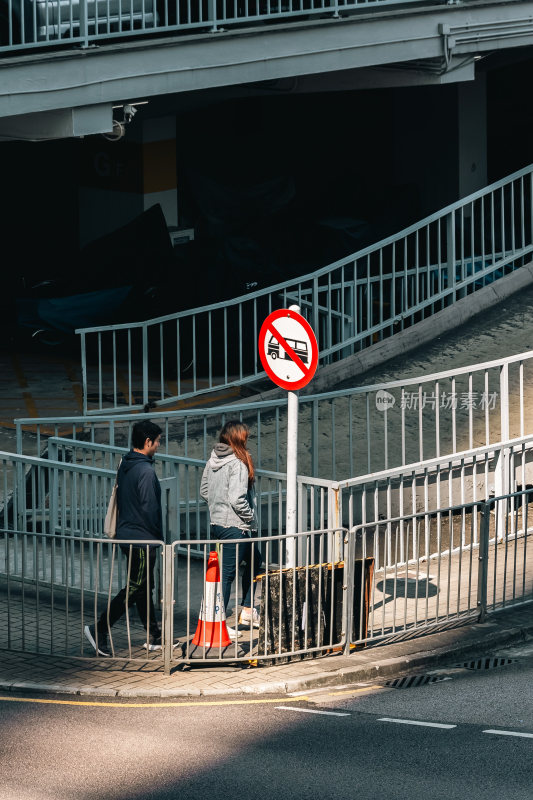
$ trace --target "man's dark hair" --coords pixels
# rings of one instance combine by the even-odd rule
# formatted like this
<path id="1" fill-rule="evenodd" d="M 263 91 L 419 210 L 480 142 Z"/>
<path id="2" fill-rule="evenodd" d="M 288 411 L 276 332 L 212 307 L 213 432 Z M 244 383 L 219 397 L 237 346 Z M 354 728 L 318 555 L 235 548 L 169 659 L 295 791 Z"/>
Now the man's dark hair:
<path id="1" fill-rule="evenodd" d="M 146 441 L 148 439 L 154 443 L 158 437 L 162 433 L 162 429 L 156 424 L 148 420 L 144 420 L 134 424 L 131 435 L 132 447 L 136 449 L 143 449 Z"/>

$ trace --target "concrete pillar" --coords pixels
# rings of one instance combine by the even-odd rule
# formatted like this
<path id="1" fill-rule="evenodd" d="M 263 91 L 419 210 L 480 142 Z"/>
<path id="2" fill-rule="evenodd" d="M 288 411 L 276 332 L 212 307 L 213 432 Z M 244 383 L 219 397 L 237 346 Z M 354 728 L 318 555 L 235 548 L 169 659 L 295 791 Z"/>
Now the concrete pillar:
<path id="1" fill-rule="evenodd" d="M 176 116 L 168 116 L 159 118 L 143 120 L 142 139 L 143 179 L 143 209 L 146 210 L 157 203 L 161 205 L 168 227 L 173 228 L 178 227 L 178 203 L 176 169 Z"/>
<path id="2" fill-rule="evenodd" d="M 458 169 L 459 197 L 464 197 L 486 186 L 488 182 L 487 173 L 487 116 L 486 77 L 485 73 L 479 73 L 474 81 L 467 81 L 457 85 L 458 97 Z"/>

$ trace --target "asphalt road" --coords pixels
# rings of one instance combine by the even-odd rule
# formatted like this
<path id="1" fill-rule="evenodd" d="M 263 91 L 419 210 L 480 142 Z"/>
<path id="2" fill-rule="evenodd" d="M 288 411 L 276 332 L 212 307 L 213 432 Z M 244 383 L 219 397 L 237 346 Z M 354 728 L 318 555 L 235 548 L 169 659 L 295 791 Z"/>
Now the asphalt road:
<path id="1" fill-rule="evenodd" d="M 436 673 L 439 682 L 412 688 L 393 689 L 380 684 L 340 687 L 293 696 L 196 702 L 111 703 L 102 699 L 102 705 L 66 698 L 28 698 L 0 700 L 0 799 L 5 800 L 108 800 L 121 800 L 227 798 L 277 800 L 284 798 L 350 798 L 396 800 L 463 800 L 530 800 L 533 796 L 533 644 L 498 654 L 516 661 L 490 670 L 447 669 Z"/>

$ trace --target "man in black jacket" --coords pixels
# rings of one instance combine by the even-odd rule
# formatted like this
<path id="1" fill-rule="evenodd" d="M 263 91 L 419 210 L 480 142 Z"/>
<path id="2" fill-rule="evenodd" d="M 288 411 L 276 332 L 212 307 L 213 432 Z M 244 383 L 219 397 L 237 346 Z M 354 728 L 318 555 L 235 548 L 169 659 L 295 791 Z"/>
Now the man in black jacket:
<path id="1" fill-rule="evenodd" d="M 116 540 L 139 541 L 138 545 L 130 543 L 121 545 L 121 549 L 128 558 L 129 578 L 126 585 L 112 600 L 107 611 L 102 613 L 96 625 L 85 626 L 84 634 L 98 655 L 111 656 L 107 640 L 108 631 L 130 606 L 135 605 L 148 635 L 148 640 L 144 646 L 151 650 L 161 650 L 161 634 L 152 597 L 154 582 L 153 574 L 158 546 L 163 539 L 162 530 L 161 490 L 153 465 L 153 458 L 160 445 L 161 427 L 149 421 L 135 423 L 132 430 L 132 448 L 123 459 L 118 472 L 117 487 L 118 518 Z"/>

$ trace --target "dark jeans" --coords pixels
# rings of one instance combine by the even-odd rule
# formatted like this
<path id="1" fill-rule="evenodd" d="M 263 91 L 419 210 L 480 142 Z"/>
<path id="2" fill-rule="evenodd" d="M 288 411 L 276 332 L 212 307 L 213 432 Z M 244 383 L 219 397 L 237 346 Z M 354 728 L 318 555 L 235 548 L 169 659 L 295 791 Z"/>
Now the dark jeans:
<path id="1" fill-rule="evenodd" d="M 149 546 L 140 547 L 121 545 L 120 548 L 127 558 L 131 558 L 130 576 L 126 586 L 120 590 L 110 603 L 108 616 L 107 611 L 102 613 L 98 621 L 98 633 L 105 636 L 108 631 L 108 624 L 111 628 L 126 612 L 126 608 L 135 605 L 144 628 L 154 637 L 160 636 L 160 629 L 158 624 L 152 595 L 154 586 L 154 570 L 158 548 Z"/>
<path id="2" fill-rule="evenodd" d="M 242 576 L 242 606 L 251 607 L 253 603 L 252 576 L 254 578 L 260 573 L 263 562 L 258 545 L 251 537 L 250 532 L 234 527 L 227 528 L 219 525 L 211 525 L 211 538 L 220 540 L 235 539 L 240 540 L 232 543 L 224 543 L 221 547 L 222 575 L 222 590 L 225 609 L 227 609 L 231 593 L 231 587 L 236 575 L 239 564 L 244 561 L 244 570 Z"/>

